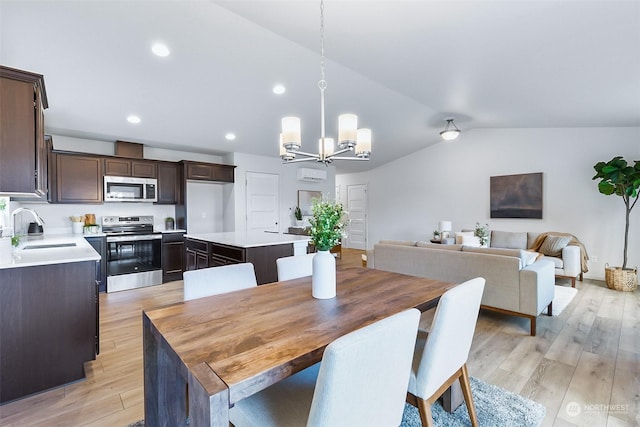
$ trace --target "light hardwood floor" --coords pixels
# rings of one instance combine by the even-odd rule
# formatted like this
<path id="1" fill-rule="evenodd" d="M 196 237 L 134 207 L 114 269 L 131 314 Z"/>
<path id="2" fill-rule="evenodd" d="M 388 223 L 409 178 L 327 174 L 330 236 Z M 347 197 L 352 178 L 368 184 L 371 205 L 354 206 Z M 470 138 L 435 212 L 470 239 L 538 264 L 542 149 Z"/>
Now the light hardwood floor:
<path id="1" fill-rule="evenodd" d="M 640 292 L 624 293 L 608 290 L 603 282 L 586 280 L 577 284 L 578 294 L 559 317 L 540 316 L 538 320 L 538 336 L 530 337 L 527 320 L 485 311 L 480 314 L 469 361 L 469 370 L 471 375 L 539 402 L 547 407 L 544 426 L 640 426 Z M 101 335 L 101 352 L 96 361 L 87 364 L 87 379 L 73 384 L 0 406 L 0 426 L 124 426 L 143 418 L 143 394 L 141 312 L 182 300 L 182 281 L 142 289 L 100 295 Z M 337 266 L 361 266 L 361 251 L 343 249 L 343 257 Z M 428 328 L 433 314 L 433 310 L 423 315 L 422 326 Z"/>

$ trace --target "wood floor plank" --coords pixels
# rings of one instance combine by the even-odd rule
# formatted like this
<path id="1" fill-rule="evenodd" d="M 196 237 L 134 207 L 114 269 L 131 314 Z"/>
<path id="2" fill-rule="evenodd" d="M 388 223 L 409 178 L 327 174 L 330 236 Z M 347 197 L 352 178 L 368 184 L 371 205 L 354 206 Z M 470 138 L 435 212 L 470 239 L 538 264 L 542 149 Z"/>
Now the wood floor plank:
<path id="1" fill-rule="evenodd" d="M 618 350 L 617 359 L 610 402 L 610 408 L 609 413 L 619 420 L 640 425 L 640 353 Z"/>
<path id="2" fill-rule="evenodd" d="M 558 414 L 558 418 L 575 424 L 593 427 L 606 426 L 608 414 L 608 410 L 603 410 L 603 405 L 608 405 L 612 390 L 615 361 L 607 357 L 584 351 L 576 367 L 574 375 L 561 404 L 561 409 Z M 562 408 L 571 408 L 571 404 L 575 406 L 576 411 L 562 410 Z"/>

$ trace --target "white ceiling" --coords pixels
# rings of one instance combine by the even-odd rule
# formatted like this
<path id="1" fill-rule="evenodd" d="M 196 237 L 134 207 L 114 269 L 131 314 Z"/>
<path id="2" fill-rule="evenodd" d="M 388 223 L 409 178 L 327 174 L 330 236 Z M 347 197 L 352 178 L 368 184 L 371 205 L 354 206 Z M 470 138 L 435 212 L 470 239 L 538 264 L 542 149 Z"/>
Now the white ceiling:
<path id="1" fill-rule="evenodd" d="M 303 128 L 303 148 L 314 151 L 319 133 L 319 1 L 12 1 L 0 0 L 0 64 L 44 74 L 50 107 L 45 116 L 48 133 L 112 141 L 119 139 L 160 147 L 215 154 L 235 151 L 276 157 L 281 116 L 300 115 Z M 345 111 L 358 114 L 361 126 L 373 129 L 373 153 L 371 162 L 335 162 L 338 173 L 368 169 L 441 141 L 438 134 L 447 116 L 453 116 L 463 133 L 474 128 L 531 127 L 640 126 L 640 1 L 325 1 L 327 104 L 327 134 L 335 137 L 337 116 Z M 152 55 L 149 48 L 154 41 L 164 41 L 173 52 L 166 59 Z M 275 83 L 283 83 L 288 91 L 279 97 L 270 91 Z M 133 112 L 143 119 L 137 126 L 127 123 L 125 117 Z M 223 139 L 228 131 L 238 134 L 234 143 Z"/>

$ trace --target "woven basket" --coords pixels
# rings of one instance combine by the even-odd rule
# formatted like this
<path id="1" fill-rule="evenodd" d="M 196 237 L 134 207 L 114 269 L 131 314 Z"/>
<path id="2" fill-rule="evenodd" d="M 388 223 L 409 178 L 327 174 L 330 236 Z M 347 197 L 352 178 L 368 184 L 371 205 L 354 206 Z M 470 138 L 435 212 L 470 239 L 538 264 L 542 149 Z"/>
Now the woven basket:
<path id="1" fill-rule="evenodd" d="M 631 269 L 623 269 L 620 267 L 610 267 L 607 263 L 605 266 L 605 281 L 608 287 L 619 291 L 630 292 L 635 291 L 638 285 L 637 268 Z"/>

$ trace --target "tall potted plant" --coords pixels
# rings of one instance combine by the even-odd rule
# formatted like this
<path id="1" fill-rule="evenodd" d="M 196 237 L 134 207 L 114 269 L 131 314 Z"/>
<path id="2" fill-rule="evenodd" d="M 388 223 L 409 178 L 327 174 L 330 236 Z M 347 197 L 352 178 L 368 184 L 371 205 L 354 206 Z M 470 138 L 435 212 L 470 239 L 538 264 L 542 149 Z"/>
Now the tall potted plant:
<path id="1" fill-rule="evenodd" d="M 317 252 L 313 259 L 312 286 L 312 294 L 314 298 L 323 299 L 333 298 L 336 294 L 336 272 L 335 259 L 329 251 L 341 241 L 345 224 L 344 218 L 345 212 L 341 203 L 322 199 L 314 199 L 312 206 L 312 216 L 309 221 L 311 225 L 310 230 L 310 236 Z"/>
<path id="2" fill-rule="evenodd" d="M 608 288 L 625 291 L 634 291 L 637 287 L 637 268 L 627 268 L 627 259 L 629 231 L 630 214 L 637 202 L 640 189 L 640 160 L 633 161 L 633 165 L 629 164 L 620 155 L 607 162 L 598 162 L 594 167 L 596 174 L 592 179 L 599 179 L 598 186 L 599 192 L 605 195 L 615 195 L 621 197 L 625 205 L 625 227 L 623 261 L 622 267 L 605 267 L 605 277 Z"/>

